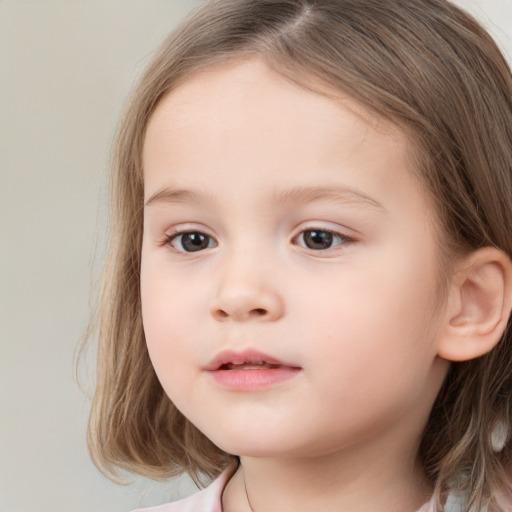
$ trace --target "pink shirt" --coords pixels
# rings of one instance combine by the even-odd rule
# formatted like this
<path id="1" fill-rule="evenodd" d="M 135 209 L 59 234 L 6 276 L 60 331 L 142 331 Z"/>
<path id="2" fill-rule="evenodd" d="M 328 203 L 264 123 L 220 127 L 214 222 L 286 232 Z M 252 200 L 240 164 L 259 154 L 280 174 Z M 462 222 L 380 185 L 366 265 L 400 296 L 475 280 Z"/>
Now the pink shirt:
<path id="1" fill-rule="evenodd" d="M 222 494 L 226 485 L 233 473 L 233 467 L 229 467 L 213 482 L 206 488 L 184 499 L 170 503 L 154 507 L 135 510 L 131 512 L 222 512 Z M 433 503 L 429 502 L 422 506 L 417 512 L 436 512 Z"/>

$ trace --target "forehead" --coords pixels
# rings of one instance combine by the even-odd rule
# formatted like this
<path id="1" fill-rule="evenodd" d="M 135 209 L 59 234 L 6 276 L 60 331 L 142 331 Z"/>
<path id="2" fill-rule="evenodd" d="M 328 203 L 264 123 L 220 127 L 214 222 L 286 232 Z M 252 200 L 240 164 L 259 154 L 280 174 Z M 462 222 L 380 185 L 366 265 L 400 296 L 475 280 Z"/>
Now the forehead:
<path id="1" fill-rule="evenodd" d="M 230 62 L 200 71 L 190 76 L 160 102 L 150 120 L 146 133 L 143 155 L 145 201 L 164 187 L 214 189 L 214 183 L 224 184 L 214 192 L 231 199 L 234 194 L 240 196 L 243 190 L 250 190 L 249 200 L 258 191 L 279 195 L 279 189 L 316 186 L 358 189 L 368 196 L 390 192 L 389 198 L 409 194 L 414 187 L 420 205 L 427 205 L 423 187 L 410 181 L 417 181 L 412 172 L 408 137 L 396 125 L 373 114 L 342 92 L 318 86 L 319 92 L 300 86 L 270 68 L 259 59 Z"/>
<path id="2" fill-rule="evenodd" d="M 252 112 L 254 121 L 270 115 L 273 124 L 288 117 L 300 118 L 312 110 L 316 110 L 318 121 L 323 116 L 326 123 L 332 123 L 336 118 L 345 125 L 349 120 L 337 106 L 350 113 L 353 119 L 359 121 L 359 127 L 365 129 L 371 128 L 393 138 L 405 140 L 407 134 L 395 124 L 371 111 L 342 91 L 309 76 L 286 76 L 272 68 L 260 57 L 230 59 L 196 71 L 179 82 L 177 86 L 161 100 L 150 119 L 148 130 L 151 134 L 151 128 L 162 121 L 166 122 L 171 114 L 176 122 L 185 123 L 203 122 L 213 115 L 220 122 L 234 121 L 232 115 L 241 103 L 247 106 L 258 103 L 258 109 L 265 104 L 271 104 L 278 100 L 280 109 L 270 111 L 262 110 Z"/>

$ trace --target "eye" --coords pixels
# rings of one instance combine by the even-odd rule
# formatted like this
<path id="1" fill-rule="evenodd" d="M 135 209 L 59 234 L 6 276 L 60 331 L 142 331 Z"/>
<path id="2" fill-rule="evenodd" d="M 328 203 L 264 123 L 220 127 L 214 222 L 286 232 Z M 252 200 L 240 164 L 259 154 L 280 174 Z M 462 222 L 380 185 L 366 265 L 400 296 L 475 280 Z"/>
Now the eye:
<path id="1" fill-rule="evenodd" d="M 216 241 L 208 235 L 201 232 L 192 231 L 188 232 L 184 232 L 168 236 L 168 242 L 172 247 L 181 252 L 197 252 L 209 248 L 216 247 L 217 245 Z"/>
<path id="2" fill-rule="evenodd" d="M 309 230 L 305 230 L 299 234 L 299 235 L 295 240 L 298 245 L 305 248 L 318 251 L 322 250 L 326 250 L 353 240 L 333 231 L 318 229 L 311 229 Z"/>

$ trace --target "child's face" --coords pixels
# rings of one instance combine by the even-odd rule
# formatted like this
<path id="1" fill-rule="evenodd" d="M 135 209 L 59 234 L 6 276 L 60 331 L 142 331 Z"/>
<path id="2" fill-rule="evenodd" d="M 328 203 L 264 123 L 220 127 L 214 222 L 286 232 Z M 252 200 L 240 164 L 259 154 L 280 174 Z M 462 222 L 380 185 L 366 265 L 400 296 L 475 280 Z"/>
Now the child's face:
<path id="1" fill-rule="evenodd" d="M 250 456 L 319 455 L 358 445 L 370 439 L 379 450 L 415 447 L 447 367 L 435 354 L 443 315 L 434 315 L 439 274 L 435 228 L 428 199 L 410 171 L 404 135 L 393 126 L 364 117 L 360 108 L 346 97 L 339 102 L 296 87 L 255 60 L 212 69 L 189 79 L 160 103 L 149 124 L 143 156 L 145 172 L 145 220 L 141 270 L 143 318 L 149 353 L 162 385 L 176 406 L 217 445 L 231 453 Z M 262 360 L 283 366 L 258 364 Z M 215 359 L 227 350 L 226 359 Z M 235 366 L 228 362 L 256 364 Z"/>

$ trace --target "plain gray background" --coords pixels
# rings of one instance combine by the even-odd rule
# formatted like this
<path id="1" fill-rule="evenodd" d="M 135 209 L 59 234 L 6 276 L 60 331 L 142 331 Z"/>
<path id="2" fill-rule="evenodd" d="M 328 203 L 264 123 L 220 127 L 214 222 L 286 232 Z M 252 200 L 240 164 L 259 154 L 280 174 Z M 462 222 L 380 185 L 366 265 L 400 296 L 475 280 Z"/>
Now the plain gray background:
<path id="1" fill-rule="evenodd" d="M 89 400 L 73 381 L 72 357 L 88 320 L 91 285 L 102 263 L 107 219 L 106 179 L 110 146 L 124 99 L 160 41 L 190 9 L 198 5 L 199 0 L 136 1 L 128 0 L 94 1 L 0 0 L 0 419 L 0 512 L 127 512 L 136 506 L 157 504 L 191 492 L 193 488 L 185 478 L 163 486 L 138 478 L 131 486 L 116 486 L 101 475 L 88 459 L 85 440 Z M 512 57 L 512 0 L 458 0 L 484 22 L 508 54 Z"/>

